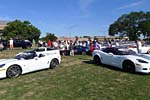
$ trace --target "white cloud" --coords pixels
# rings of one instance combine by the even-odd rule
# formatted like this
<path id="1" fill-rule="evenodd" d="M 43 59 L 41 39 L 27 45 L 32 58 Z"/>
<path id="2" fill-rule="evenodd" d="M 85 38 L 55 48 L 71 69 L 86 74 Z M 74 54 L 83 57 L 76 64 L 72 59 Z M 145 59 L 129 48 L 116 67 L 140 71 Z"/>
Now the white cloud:
<path id="1" fill-rule="evenodd" d="M 134 2 L 126 5 L 124 5 L 118 8 L 120 10 L 130 8 L 141 5 L 143 2 L 143 0 L 139 0 L 141 1 Z"/>

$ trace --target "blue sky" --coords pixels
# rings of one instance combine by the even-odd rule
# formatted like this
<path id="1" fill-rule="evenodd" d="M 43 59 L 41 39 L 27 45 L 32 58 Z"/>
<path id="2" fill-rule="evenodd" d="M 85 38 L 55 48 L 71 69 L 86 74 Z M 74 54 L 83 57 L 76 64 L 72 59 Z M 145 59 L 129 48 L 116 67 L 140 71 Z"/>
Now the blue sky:
<path id="1" fill-rule="evenodd" d="M 54 33 L 57 37 L 64 36 L 70 37 L 79 36 L 86 36 L 84 35 L 92 36 L 104 36 L 108 35 L 108 29 L 109 25 L 119 18 L 122 14 L 127 14 L 134 11 L 150 11 L 150 0 L 0 0 L 0 20 L 4 20 L 11 21 L 18 19 L 22 21 L 27 20 L 31 22 L 36 27 L 41 30 L 41 37 L 45 36 L 47 32 Z"/>

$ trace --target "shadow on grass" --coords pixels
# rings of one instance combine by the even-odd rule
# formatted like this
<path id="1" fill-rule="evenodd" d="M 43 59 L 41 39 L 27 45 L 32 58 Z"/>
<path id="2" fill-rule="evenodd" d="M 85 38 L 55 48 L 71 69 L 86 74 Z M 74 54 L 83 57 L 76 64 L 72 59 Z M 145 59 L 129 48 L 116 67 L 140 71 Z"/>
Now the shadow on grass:
<path id="1" fill-rule="evenodd" d="M 101 67 L 107 68 L 112 70 L 119 71 L 125 73 L 135 74 L 140 75 L 150 75 L 150 74 L 143 73 L 135 72 L 133 73 L 124 71 L 124 70 L 113 66 L 102 64 L 99 65 L 94 63 L 93 60 L 85 60 L 87 61 L 83 61 L 83 63 L 96 65 L 96 66 Z"/>
<path id="2" fill-rule="evenodd" d="M 95 63 L 91 60 L 84 60 L 83 63 L 89 64 L 93 64 Z"/>
<path id="3" fill-rule="evenodd" d="M 113 66 L 106 65 L 102 64 L 98 65 L 100 64 L 96 64 L 92 61 L 94 60 L 90 60 L 88 61 L 83 61 L 83 63 L 96 65 L 96 66 L 100 67 L 104 67 L 110 69 L 118 71 L 122 71 L 122 70 Z"/>

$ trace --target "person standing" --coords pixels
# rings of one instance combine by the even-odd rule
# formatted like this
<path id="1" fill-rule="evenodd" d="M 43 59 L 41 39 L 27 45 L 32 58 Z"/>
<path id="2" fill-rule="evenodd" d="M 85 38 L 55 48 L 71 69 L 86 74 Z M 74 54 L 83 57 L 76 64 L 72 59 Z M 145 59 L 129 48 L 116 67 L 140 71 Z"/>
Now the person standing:
<path id="1" fill-rule="evenodd" d="M 51 41 L 49 39 L 47 45 L 48 43 L 48 47 L 51 47 Z"/>
<path id="2" fill-rule="evenodd" d="M 10 49 L 13 50 L 14 49 L 14 45 L 13 40 L 14 39 L 10 38 L 9 43 Z"/>
<path id="3" fill-rule="evenodd" d="M 0 50 L 1 52 L 4 48 L 4 46 L 2 42 L 0 40 Z"/>
<path id="4" fill-rule="evenodd" d="M 111 49 L 112 45 L 110 39 L 108 42 L 108 47 L 110 47 Z"/>
<path id="5" fill-rule="evenodd" d="M 116 41 L 115 43 L 116 47 L 119 47 L 119 41 Z"/>
<path id="6" fill-rule="evenodd" d="M 137 48 L 138 53 L 141 54 L 142 52 L 142 44 L 140 39 L 139 38 L 136 42 Z"/>
<path id="7" fill-rule="evenodd" d="M 74 56 L 74 51 L 73 47 L 74 47 L 73 43 L 71 42 L 69 46 L 70 54 L 70 56 Z"/>
<path id="8" fill-rule="evenodd" d="M 32 47 L 35 48 L 36 47 L 36 43 L 34 39 L 32 41 Z"/>

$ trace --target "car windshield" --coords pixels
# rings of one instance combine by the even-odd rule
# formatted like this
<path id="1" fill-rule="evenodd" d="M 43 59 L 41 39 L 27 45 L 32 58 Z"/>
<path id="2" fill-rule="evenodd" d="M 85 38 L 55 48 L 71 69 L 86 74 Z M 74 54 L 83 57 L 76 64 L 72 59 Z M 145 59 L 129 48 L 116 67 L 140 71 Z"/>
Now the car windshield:
<path id="1" fill-rule="evenodd" d="M 122 50 L 124 49 L 120 50 L 119 49 L 117 55 L 136 55 L 136 53 L 135 52 L 131 50 L 126 49 Z"/>
<path id="2" fill-rule="evenodd" d="M 20 53 L 15 56 L 16 59 L 23 59 L 21 58 L 28 60 L 28 59 L 32 59 L 37 56 L 36 53 L 37 52 L 31 51 L 24 51 L 26 52 L 22 52 Z"/>
<path id="3" fill-rule="evenodd" d="M 128 49 L 120 49 L 113 47 L 115 48 L 105 48 L 101 51 L 108 53 L 113 53 L 115 55 L 135 55 L 137 54 L 133 51 Z"/>

